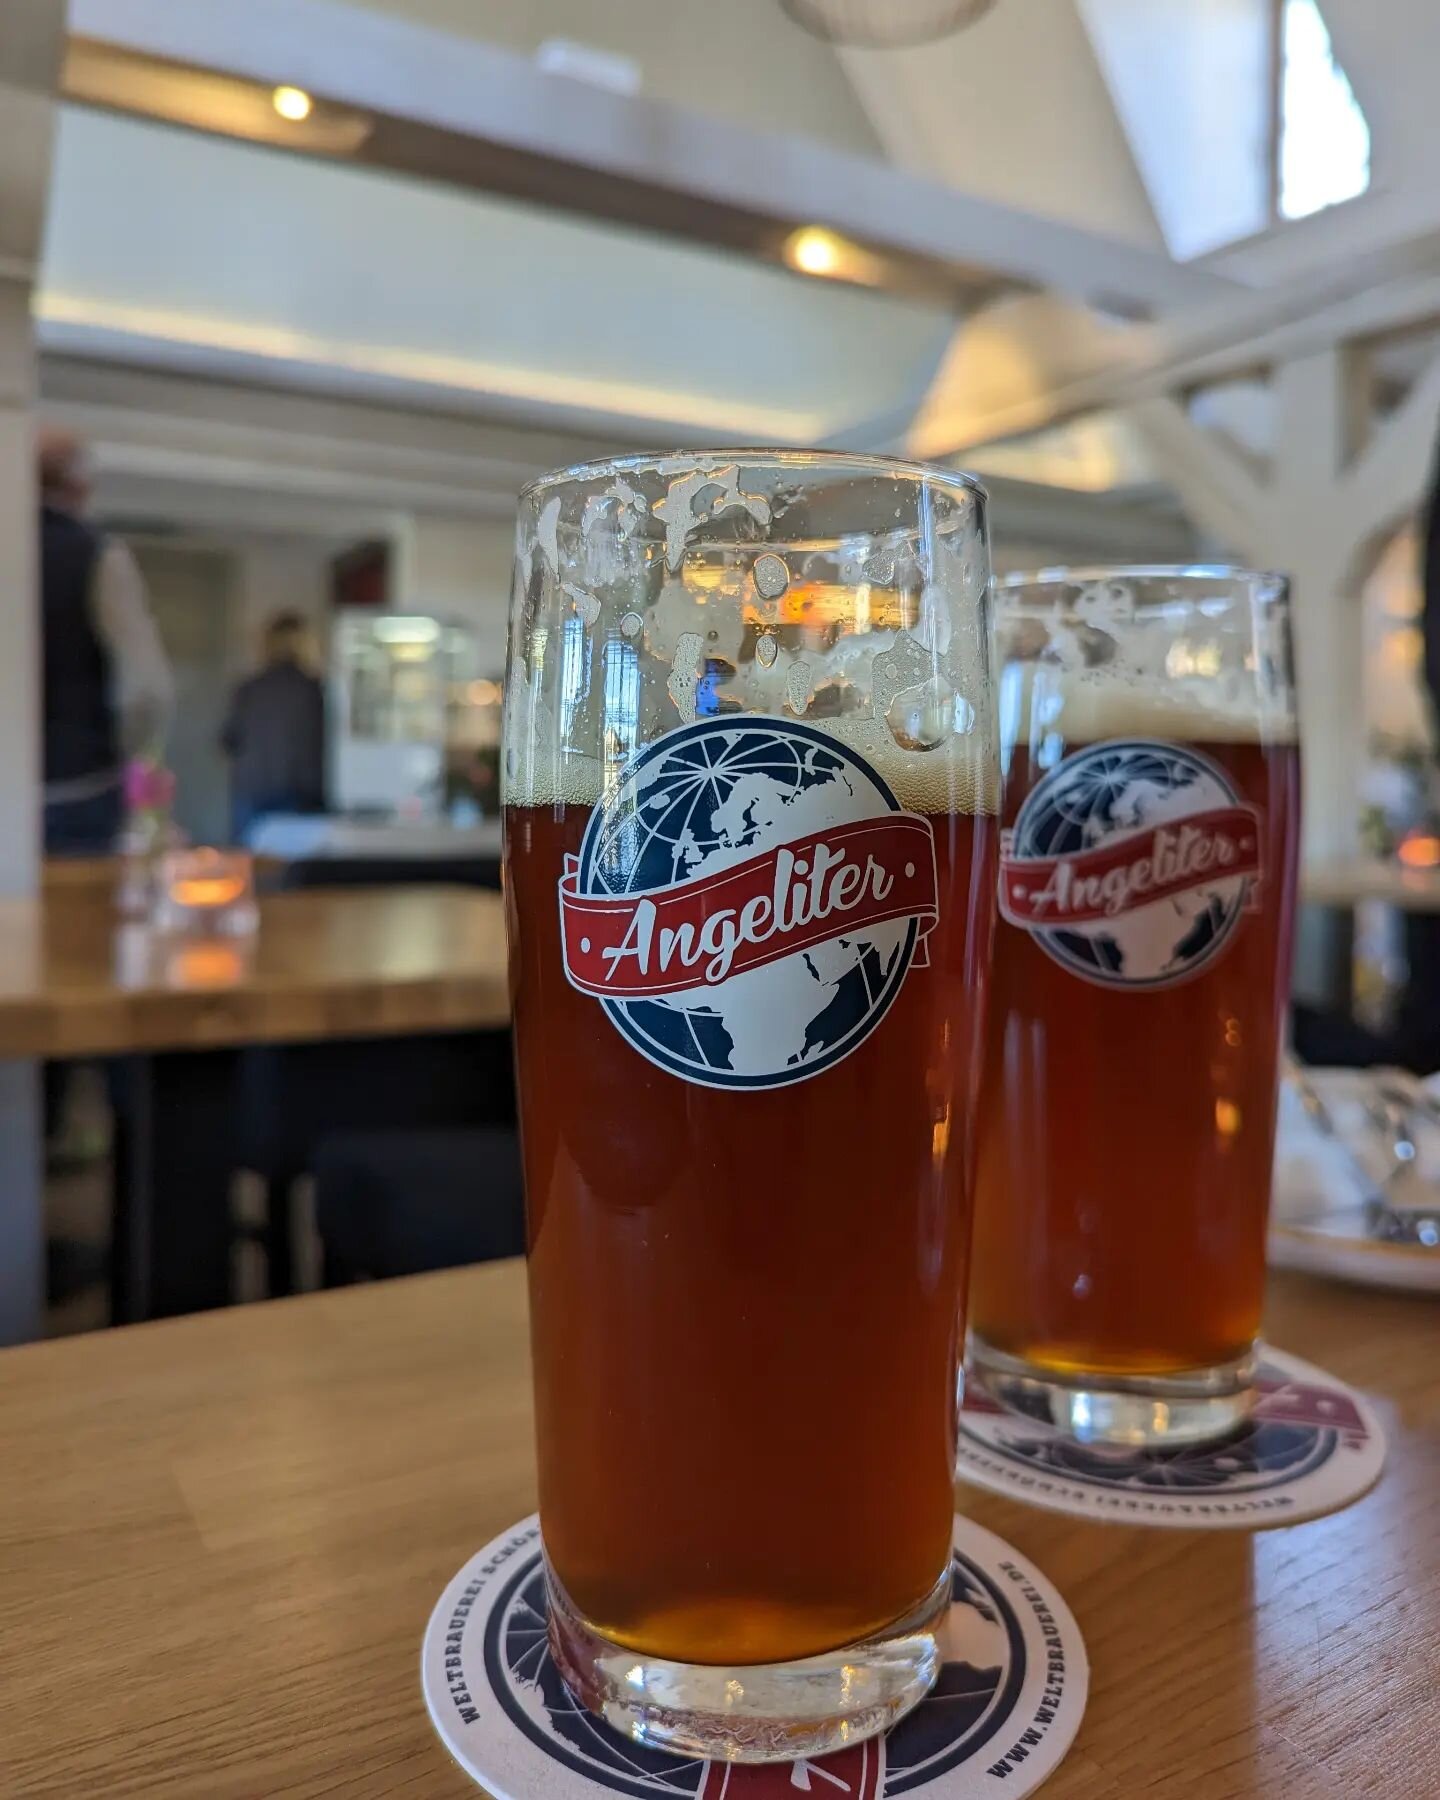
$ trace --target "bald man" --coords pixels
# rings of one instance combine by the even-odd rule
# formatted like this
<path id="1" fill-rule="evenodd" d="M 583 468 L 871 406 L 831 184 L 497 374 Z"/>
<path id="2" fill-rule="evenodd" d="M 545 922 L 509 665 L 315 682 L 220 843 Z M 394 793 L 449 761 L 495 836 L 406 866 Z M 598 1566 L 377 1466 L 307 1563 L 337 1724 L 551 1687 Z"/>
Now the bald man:
<path id="1" fill-rule="evenodd" d="M 47 427 L 36 440 L 41 516 L 45 843 L 47 853 L 100 855 L 112 849 L 123 816 L 123 763 L 134 755 L 161 750 L 173 699 L 171 675 L 135 561 L 123 543 L 107 539 L 83 520 L 90 492 L 83 445 L 73 433 Z"/>

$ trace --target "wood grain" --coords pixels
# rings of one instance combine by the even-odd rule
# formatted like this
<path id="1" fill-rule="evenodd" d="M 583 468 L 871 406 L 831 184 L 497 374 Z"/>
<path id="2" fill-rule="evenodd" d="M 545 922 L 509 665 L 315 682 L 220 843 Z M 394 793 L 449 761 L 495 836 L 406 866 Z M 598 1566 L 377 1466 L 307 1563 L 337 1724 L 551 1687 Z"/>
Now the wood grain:
<path id="1" fill-rule="evenodd" d="M 1370 856 L 1310 864 L 1301 870 L 1301 899 L 1315 905 L 1350 909 L 1364 900 L 1374 900 L 1406 911 L 1428 913 L 1440 912 L 1440 869 L 1408 868 L 1396 862 L 1382 862 Z"/>
<path id="2" fill-rule="evenodd" d="M 503 910 L 499 896 L 471 889 L 426 886 L 298 891 L 261 898 L 259 931 L 253 941 L 156 938 L 145 926 L 118 919 L 103 883 L 50 881 L 39 899 L 0 901 L 0 1056 L 60 1057 L 486 1027 L 508 1020 Z"/>
<path id="3" fill-rule="evenodd" d="M 535 1505 L 522 1268 L 501 1265 L 152 1325 L 0 1353 L 0 1794 L 69 1800 L 88 1794 L 217 1800 L 346 1796 L 440 1800 L 476 1792 L 434 1740 L 419 1694 L 418 1653 L 426 1616 L 445 1582 L 475 1548 Z M 964 1488 L 961 1508 L 1013 1542 L 1064 1590 L 1085 1632 L 1093 1668 L 1091 1705 L 1072 1755 L 1045 1788 L 1046 1800 L 1427 1800 L 1440 1792 L 1434 1685 L 1440 1669 L 1440 1309 L 1425 1301 L 1366 1293 L 1279 1276 L 1269 1315 L 1272 1340 L 1341 1374 L 1370 1394 L 1391 1438 L 1390 1464 L 1377 1490 L 1343 1514 L 1269 1533 L 1181 1533 L 1071 1521 Z"/>

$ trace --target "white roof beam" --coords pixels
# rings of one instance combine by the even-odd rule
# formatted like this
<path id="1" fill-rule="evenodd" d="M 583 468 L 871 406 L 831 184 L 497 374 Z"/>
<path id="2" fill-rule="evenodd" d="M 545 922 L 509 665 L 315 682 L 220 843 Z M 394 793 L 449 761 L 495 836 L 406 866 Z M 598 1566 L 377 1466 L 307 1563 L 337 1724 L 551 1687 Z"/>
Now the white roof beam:
<path id="1" fill-rule="evenodd" d="M 947 419 L 943 407 L 925 412 L 907 447 L 912 455 L 955 455 L 975 445 L 1037 429 L 1091 411 L 1133 404 L 1148 397 L 1264 369 L 1337 344 L 1396 331 L 1440 316 L 1440 234 L 1431 233 L 1356 267 L 1347 265 L 1325 281 L 1310 276 L 1264 292 L 1238 291 L 1225 301 L 1181 312 L 1140 332 L 1118 334 L 1116 345 L 1047 386 L 1030 384 L 982 409 L 966 406 Z"/>

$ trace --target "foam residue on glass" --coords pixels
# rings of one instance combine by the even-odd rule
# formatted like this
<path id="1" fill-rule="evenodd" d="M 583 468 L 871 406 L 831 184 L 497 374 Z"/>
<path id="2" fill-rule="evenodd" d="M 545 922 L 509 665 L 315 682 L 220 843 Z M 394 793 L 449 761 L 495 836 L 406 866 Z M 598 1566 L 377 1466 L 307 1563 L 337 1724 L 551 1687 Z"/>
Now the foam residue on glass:
<path id="1" fill-rule="evenodd" d="M 906 803 L 935 811 L 994 809 L 993 732 L 982 729 L 994 707 L 985 628 L 985 557 L 975 549 L 977 501 L 968 486 L 922 482 L 920 471 L 861 462 L 839 469 L 829 489 L 759 452 L 753 465 L 739 453 L 697 465 L 687 457 L 631 462 L 541 484 L 522 504 L 517 550 L 517 642 L 507 694 L 506 745 L 506 795 L 516 804 L 592 801 L 615 783 L 625 756 L 667 728 L 738 710 L 801 719 L 869 759 Z M 860 517 L 871 529 L 844 533 Z"/>
<path id="2" fill-rule="evenodd" d="M 1285 643 L 1285 608 L 1273 603 L 1285 590 L 1278 578 L 1230 569 L 1144 570 L 1092 578 L 1060 571 L 1008 582 L 997 596 L 996 627 L 1002 761 L 1023 732 L 1042 767 L 1062 755 L 1064 746 L 1128 737 L 1183 741 L 1294 741 L 1296 725 Z"/>

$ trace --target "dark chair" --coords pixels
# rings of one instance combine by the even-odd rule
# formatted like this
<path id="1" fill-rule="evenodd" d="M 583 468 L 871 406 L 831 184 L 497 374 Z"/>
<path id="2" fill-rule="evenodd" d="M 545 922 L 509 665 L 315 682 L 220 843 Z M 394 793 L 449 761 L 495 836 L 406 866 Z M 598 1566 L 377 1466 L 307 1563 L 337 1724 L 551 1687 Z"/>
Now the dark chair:
<path id="1" fill-rule="evenodd" d="M 324 1249 L 326 1286 L 337 1285 L 360 1277 L 389 1278 L 519 1255 L 525 1248 L 523 1188 L 517 1135 L 507 1129 L 456 1131 L 355 1131 L 327 1137 L 315 1155 L 317 1221 Z"/>
<path id="2" fill-rule="evenodd" d="M 365 1130 L 439 1130 L 488 1126 L 513 1127 L 515 1110 L 510 1032 L 502 1030 L 258 1047 L 242 1053 L 237 1100 L 238 1164 L 262 1177 L 266 1190 L 264 1241 L 271 1294 L 286 1294 L 293 1290 L 293 1187 L 312 1167 L 319 1142 L 334 1133 Z M 316 858 L 285 864 L 271 884 L 282 890 L 324 887 L 428 884 L 472 886 L 498 892 L 501 880 L 498 858 Z"/>

